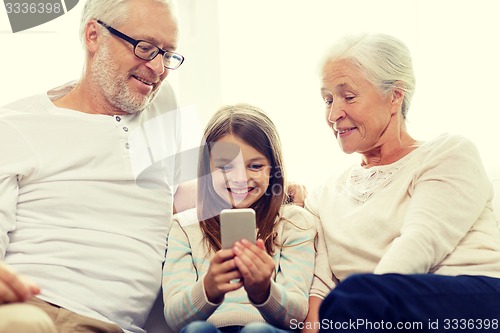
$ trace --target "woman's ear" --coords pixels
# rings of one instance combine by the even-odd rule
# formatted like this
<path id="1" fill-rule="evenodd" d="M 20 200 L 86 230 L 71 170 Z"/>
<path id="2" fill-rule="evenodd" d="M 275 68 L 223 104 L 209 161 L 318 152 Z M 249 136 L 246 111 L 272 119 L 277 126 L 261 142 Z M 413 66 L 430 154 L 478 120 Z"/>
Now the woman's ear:
<path id="1" fill-rule="evenodd" d="M 400 112 L 402 108 L 403 103 L 405 94 L 405 92 L 402 88 L 396 87 L 395 87 L 392 92 L 392 98 L 391 102 L 392 106 L 392 113 Z"/>

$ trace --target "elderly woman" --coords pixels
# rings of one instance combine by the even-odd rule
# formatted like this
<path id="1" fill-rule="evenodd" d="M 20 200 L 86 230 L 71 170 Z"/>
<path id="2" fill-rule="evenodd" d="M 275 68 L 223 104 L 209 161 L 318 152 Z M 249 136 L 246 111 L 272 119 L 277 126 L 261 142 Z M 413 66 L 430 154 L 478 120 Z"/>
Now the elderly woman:
<path id="1" fill-rule="evenodd" d="M 311 308 L 304 331 L 317 330 L 351 332 L 394 331 L 418 332 L 454 330 L 475 332 L 486 329 L 496 331 L 500 330 L 500 237 L 492 207 L 492 187 L 485 172 L 477 150 L 470 141 L 460 136 L 442 135 L 430 141 L 418 141 L 408 133 L 405 122 L 415 84 L 410 54 L 406 46 L 394 37 L 379 33 L 345 38 L 335 44 L 322 66 L 322 95 L 325 105 L 325 117 L 343 152 L 361 154 L 361 163 L 350 168 L 338 177 L 329 181 L 306 198 L 306 207 L 318 217 L 324 238 L 320 237 L 315 281 L 310 296 Z"/>

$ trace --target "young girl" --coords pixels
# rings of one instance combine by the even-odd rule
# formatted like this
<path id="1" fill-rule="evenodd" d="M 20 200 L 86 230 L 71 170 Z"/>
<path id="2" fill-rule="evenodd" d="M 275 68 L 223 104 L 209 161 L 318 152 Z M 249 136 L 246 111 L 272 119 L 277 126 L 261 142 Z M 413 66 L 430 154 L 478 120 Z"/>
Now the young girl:
<path id="1" fill-rule="evenodd" d="M 198 173 L 198 189 L 197 208 L 178 214 L 174 220 L 168 239 L 168 248 L 163 273 L 163 291 L 166 321 L 174 329 L 183 333 L 204 332 L 284 332 L 298 328 L 308 312 L 308 294 L 312 279 L 315 253 L 314 248 L 315 229 L 313 215 L 296 205 L 285 205 L 286 197 L 284 190 L 285 179 L 283 174 L 281 148 L 276 128 L 269 118 L 259 109 L 249 105 L 240 104 L 223 108 L 217 112 L 209 122 L 204 133 L 204 146 L 201 151 Z M 257 244 L 244 240 L 236 242 L 233 248 L 221 250 L 219 216 L 223 208 L 249 208 L 255 209 L 257 225 Z"/>

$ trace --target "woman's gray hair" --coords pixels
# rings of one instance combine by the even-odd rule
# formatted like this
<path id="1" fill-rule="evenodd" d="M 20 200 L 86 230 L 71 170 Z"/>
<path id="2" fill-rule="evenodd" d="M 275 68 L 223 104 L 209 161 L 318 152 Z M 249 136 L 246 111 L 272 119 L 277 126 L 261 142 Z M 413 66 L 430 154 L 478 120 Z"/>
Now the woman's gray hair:
<path id="1" fill-rule="evenodd" d="M 395 88 L 402 89 L 405 93 L 401 112 L 405 120 L 416 85 L 411 56 L 408 48 L 403 42 L 392 36 L 384 34 L 363 34 L 346 36 L 335 43 L 327 54 L 322 64 L 322 68 L 330 62 L 341 60 L 347 60 L 360 69 L 368 80 L 377 87 L 384 93 L 389 92 Z"/>
<path id="2" fill-rule="evenodd" d="M 88 22 L 93 19 L 99 19 L 111 26 L 114 26 L 122 24 L 126 22 L 129 14 L 128 9 L 128 3 L 132 0 L 87 0 L 84 6 L 82 13 L 80 25 L 80 38 L 83 43 L 84 39 L 85 28 Z M 163 4 L 172 10 L 172 0 L 152 0 Z"/>

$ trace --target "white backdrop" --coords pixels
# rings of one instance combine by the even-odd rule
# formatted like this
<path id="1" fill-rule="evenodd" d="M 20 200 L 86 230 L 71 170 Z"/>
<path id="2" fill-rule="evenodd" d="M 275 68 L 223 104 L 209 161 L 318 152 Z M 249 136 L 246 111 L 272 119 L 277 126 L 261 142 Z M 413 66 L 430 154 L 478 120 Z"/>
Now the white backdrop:
<path id="1" fill-rule="evenodd" d="M 286 166 L 290 178 L 310 186 L 318 185 L 326 176 L 337 172 L 359 158 L 342 154 L 323 120 L 323 104 L 319 95 L 318 63 L 331 42 L 347 32 L 374 31 L 392 34 L 406 42 L 413 54 L 417 83 L 417 88 L 409 115 L 408 123 L 410 131 L 416 139 L 428 139 L 444 132 L 459 133 L 472 139 L 477 145 L 488 168 L 500 164 L 496 153 L 500 139 L 499 121 L 500 55 L 500 2 L 496 0 L 354 0 L 350 1 L 326 0 L 297 1 L 291 0 L 176 0 L 181 32 L 178 51 L 186 56 L 186 62 L 178 71 L 172 71 L 168 79 L 173 83 L 181 105 L 191 107 L 190 121 L 186 129 L 192 141 L 186 143 L 189 147 L 197 145 L 200 128 L 220 104 L 240 102 L 252 103 L 266 110 L 278 126 L 284 146 Z M 79 41 L 78 29 L 83 0 L 75 8 L 62 17 L 24 32 L 12 34 L 4 8 L 0 8 L 0 31 L 2 87 L 0 97 L 0 106 L 29 94 L 34 94 L 79 77 L 83 61 L 83 51 Z"/>

